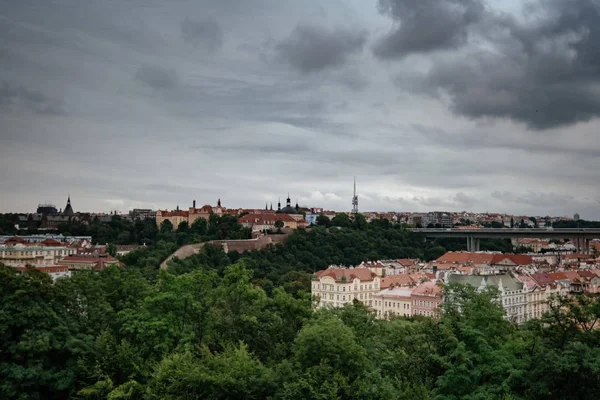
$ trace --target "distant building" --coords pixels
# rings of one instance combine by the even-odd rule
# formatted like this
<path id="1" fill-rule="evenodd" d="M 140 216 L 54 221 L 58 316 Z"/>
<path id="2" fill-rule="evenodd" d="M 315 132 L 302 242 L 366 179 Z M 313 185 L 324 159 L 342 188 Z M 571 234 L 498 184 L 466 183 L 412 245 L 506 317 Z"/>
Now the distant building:
<path id="1" fill-rule="evenodd" d="M 57 209 L 54 205 L 46 204 L 39 204 L 37 208 L 36 213 L 39 214 L 45 214 L 43 215 L 51 214 L 55 214 L 59 211 Z"/>
<path id="2" fill-rule="evenodd" d="M 188 222 L 188 218 L 189 212 L 180 210 L 178 206 L 177 209 L 172 211 L 162 210 L 158 210 L 155 217 L 157 226 L 160 227 L 164 221 L 170 221 L 174 229 L 178 229 L 177 228 L 181 222 Z"/>
<path id="3" fill-rule="evenodd" d="M 147 219 L 155 219 L 156 216 L 156 212 L 150 209 L 137 209 L 137 208 L 130 211 L 129 212 L 129 217 L 133 220 L 140 219 L 142 220 Z"/>
<path id="4" fill-rule="evenodd" d="M 580 215 L 577 213 L 575 213 L 573 219 L 575 221 L 579 221 L 580 219 Z"/>
<path id="5" fill-rule="evenodd" d="M 275 225 L 277 221 L 282 221 L 284 225 L 282 227 L 294 229 L 307 227 L 308 223 L 303 220 L 296 220 L 291 215 L 279 213 L 281 214 L 248 214 L 239 218 L 238 221 L 242 226 L 252 229 L 253 232 L 277 229 Z"/>
<path id="6" fill-rule="evenodd" d="M 131 252 L 141 248 L 145 248 L 148 247 L 144 244 L 145 245 L 117 245 L 116 248 L 116 255 L 119 256 L 123 256 L 128 254 Z"/>

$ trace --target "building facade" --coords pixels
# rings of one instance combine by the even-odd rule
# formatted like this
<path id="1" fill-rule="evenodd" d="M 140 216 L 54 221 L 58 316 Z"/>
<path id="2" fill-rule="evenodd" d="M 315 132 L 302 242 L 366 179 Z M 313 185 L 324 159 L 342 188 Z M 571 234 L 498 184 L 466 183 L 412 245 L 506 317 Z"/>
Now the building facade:
<path id="1" fill-rule="evenodd" d="M 43 242 L 39 244 L 25 244 L 21 243 L 13 245 L 7 244 L 0 245 L 0 263 L 10 266 L 17 267 L 24 267 L 28 265 L 36 267 L 53 266 L 57 264 L 62 258 L 77 253 L 76 247 L 69 247 L 65 245 L 45 245 Z"/>
<path id="2" fill-rule="evenodd" d="M 314 300 L 316 308 L 327 307 L 341 307 L 356 300 L 360 301 L 367 306 L 373 307 L 373 296 L 377 294 L 380 290 L 380 278 L 374 273 L 365 268 L 343 268 L 332 266 L 325 270 L 318 271 L 313 277 L 311 284 L 311 293 Z"/>
<path id="3" fill-rule="evenodd" d="M 433 282 L 425 282 L 416 287 L 411 293 L 412 311 L 412 315 L 417 316 L 424 316 L 436 318 L 441 314 L 441 307 L 443 300 L 443 290 L 441 286 Z"/>
<path id="4" fill-rule="evenodd" d="M 387 319 L 399 316 L 410 317 L 412 314 L 412 290 L 404 287 L 391 287 L 381 291 L 373 296 L 373 309 L 375 310 L 377 318 L 383 319 Z"/>

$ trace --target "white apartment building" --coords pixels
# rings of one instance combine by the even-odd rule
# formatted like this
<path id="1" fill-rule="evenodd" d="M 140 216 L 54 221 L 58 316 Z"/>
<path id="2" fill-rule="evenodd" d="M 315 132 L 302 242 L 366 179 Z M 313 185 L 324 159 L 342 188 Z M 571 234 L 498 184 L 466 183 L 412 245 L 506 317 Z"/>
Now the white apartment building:
<path id="1" fill-rule="evenodd" d="M 380 277 L 366 268 L 344 268 L 332 266 L 324 270 L 319 271 L 312 277 L 311 292 L 312 296 L 316 303 L 315 308 L 328 307 L 343 307 L 345 304 L 352 303 L 355 299 L 370 307 L 373 307 L 373 296 L 380 291 Z"/>
<path id="2" fill-rule="evenodd" d="M 468 284 L 481 290 L 485 289 L 486 286 L 496 286 L 500 293 L 500 302 L 506 312 L 506 318 L 510 321 L 519 324 L 526 321 L 525 315 L 526 311 L 526 291 L 524 283 L 520 281 L 507 273 L 502 275 L 487 275 L 483 276 L 473 275 L 451 275 L 447 278 L 449 283 Z"/>
<path id="3" fill-rule="evenodd" d="M 383 319 L 387 319 L 398 316 L 403 316 L 408 317 L 412 315 L 411 299 L 412 289 L 404 287 L 391 287 L 381 291 L 373 296 L 373 307 L 376 312 L 377 318 Z"/>
<path id="4" fill-rule="evenodd" d="M 22 244 L 21 243 L 14 245 L 0 245 L 0 262 L 5 265 L 17 267 L 29 265 L 37 267 L 44 266 L 55 266 L 60 260 L 69 255 L 76 254 L 77 249 L 73 247 L 61 246 L 45 246 Z"/>

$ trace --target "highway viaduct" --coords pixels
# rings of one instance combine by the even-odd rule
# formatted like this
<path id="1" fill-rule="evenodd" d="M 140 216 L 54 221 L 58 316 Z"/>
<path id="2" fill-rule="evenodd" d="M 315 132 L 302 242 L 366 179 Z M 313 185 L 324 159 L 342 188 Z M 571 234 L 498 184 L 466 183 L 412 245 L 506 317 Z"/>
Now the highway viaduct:
<path id="1" fill-rule="evenodd" d="M 426 237 L 433 238 L 445 237 L 452 238 L 466 238 L 468 251 L 480 251 L 480 239 L 533 238 L 563 239 L 567 238 L 570 239 L 580 253 L 589 253 L 589 243 L 591 239 L 600 238 L 600 229 L 596 228 L 508 228 L 493 228 L 471 229 L 441 228 L 418 228 L 411 231 L 424 234 Z"/>

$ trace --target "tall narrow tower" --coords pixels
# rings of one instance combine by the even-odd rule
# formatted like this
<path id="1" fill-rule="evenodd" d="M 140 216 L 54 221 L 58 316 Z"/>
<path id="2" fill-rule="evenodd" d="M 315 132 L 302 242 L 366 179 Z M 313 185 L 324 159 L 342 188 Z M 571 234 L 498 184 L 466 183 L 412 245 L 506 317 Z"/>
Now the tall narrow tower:
<path id="1" fill-rule="evenodd" d="M 352 201 L 352 212 L 354 213 L 358 213 L 358 196 L 356 192 L 356 177 L 354 177 L 354 191 Z"/>

